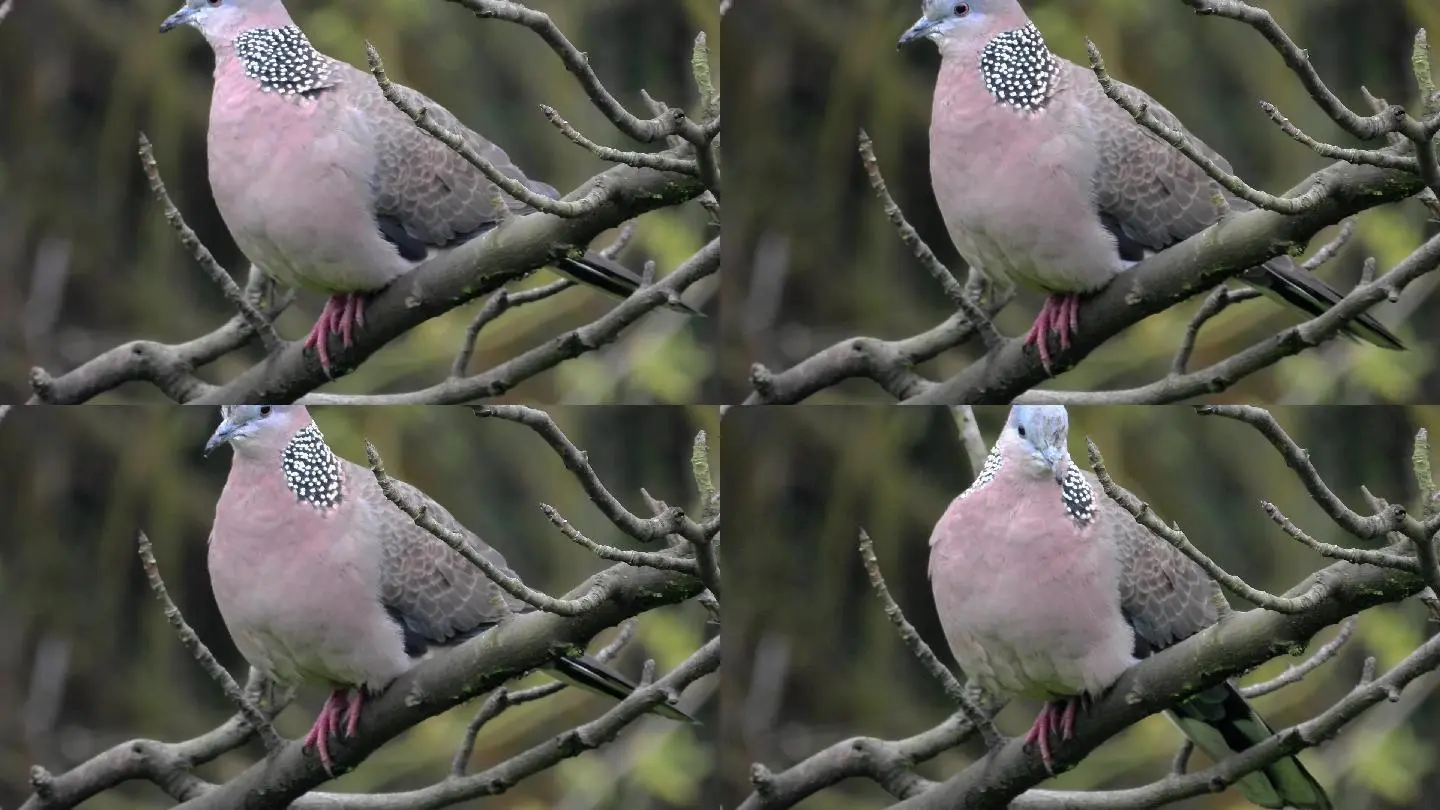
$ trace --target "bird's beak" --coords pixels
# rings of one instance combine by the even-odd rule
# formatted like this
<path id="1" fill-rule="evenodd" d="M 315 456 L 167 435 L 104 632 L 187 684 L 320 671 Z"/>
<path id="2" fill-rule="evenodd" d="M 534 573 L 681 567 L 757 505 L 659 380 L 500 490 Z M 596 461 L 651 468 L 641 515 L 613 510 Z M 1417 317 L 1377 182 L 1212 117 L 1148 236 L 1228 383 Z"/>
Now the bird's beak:
<path id="1" fill-rule="evenodd" d="M 897 43 L 897 49 L 918 40 L 926 38 L 937 22 L 923 16 L 901 36 Z"/>
<path id="2" fill-rule="evenodd" d="M 1042 452 L 1045 462 L 1050 466 L 1057 484 L 1062 484 L 1068 467 L 1067 455 L 1062 449 L 1054 448 L 1048 448 Z"/>
<path id="3" fill-rule="evenodd" d="M 196 12 L 194 8 L 186 4 L 164 20 L 160 27 L 160 33 L 165 33 L 172 29 L 181 25 L 190 24 Z"/>
<path id="4" fill-rule="evenodd" d="M 217 448 L 230 440 L 236 430 L 236 426 L 228 420 L 224 420 L 216 429 L 204 446 L 203 454 L 206 458 Z"/>

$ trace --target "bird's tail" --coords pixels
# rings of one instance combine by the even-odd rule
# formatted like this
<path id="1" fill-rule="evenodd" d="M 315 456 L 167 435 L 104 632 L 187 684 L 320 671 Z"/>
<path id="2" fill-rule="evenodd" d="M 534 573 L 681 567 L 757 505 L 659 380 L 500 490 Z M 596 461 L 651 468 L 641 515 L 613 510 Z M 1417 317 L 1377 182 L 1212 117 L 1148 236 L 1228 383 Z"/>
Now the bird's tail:
<path id="1" fill-rule="evenodd" d="M 630 296 L 640 285 L 641 278 L 624 265 L 595 254 L 588 254 L 581 258 L 563 258 L 554 263 L 555 269 L 576 282 L 594 287 L 621 298 Z M 691 315 L 704 316 L 698 311 L 677 300 L 673 302 L 667 302 L 666 307 Z"/>
<path id="2" fill-rule="evenodd" d="M 1233 686 L 1228 682 L 1197 694 L 1170 712 L 1171 718 L 1195 745 L 1216 761 L 1244 750 L 1270 736 L 1273 732 Z M 1287 757 L 1250 773 L 1235 783 L 1236 788 L 1250 802 L 1265 808 L 1298 808 L 1302 810 L 1332 810 L 1332 805 L 1321 786 L 1295 757 Z"/>
<path id="3" fill-rule="evenodd" d="M 588 690 L 620 700 L 629 696 L 636 688 L 636 684 L 621 674 L 590 656 L 558 658 L 549 671 L 563 681 Z M 694 718 L 666 703 L 659 703 L 649 711 L 669 719 L 698 724 Z"/>
<path id="4" fill-rule="evenodd" d="M 1269 296 L 1314 316 L 1322 314 L 1341 300 L 1343 295 L 1313 274 L 1300 268 L 1287 256 L 1278 256 L 1257 269 L 1246 273 L 1243 278 Z M 1382 348 L 1404 350 L 1404 344 L 1372 316 L 1365 313 L 1346 324 L 1345 333 Z"/>

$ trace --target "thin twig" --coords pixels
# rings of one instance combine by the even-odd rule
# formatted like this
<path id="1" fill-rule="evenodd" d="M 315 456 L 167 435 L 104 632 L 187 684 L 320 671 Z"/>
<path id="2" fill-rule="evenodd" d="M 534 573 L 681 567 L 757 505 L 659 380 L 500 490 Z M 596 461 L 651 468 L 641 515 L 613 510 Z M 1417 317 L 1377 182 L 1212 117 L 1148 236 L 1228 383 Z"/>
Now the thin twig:
<path id="1" fill-rule="evenodd" d="M 138 553 L 151 588 L 164 607 L 164 614 L 182 643 L 210 677 L 220 686 L 225 695 L 237 708 L 244 719 L 260 737 L 267 752 L 274 753 L 286 744 L 263 714 L 249 699 L 244 691 L 220 664 L 184 619 L 180 611 L 169 596 L 152 550 L 152 544 L 143 531 L 138 534 Z"/>
<path id="2" fill-rule="evenodd" d="M 664 539 L 667 535 L 678 534 L 689 539 L 700 536 L 704 533 L 700 526 L 689 519 L 680 508 L 670 508 L 665 514 L 649 519 L 643 519 L 632 513 L 606 488 L 589 462 L 587 454 L 579 450 L 565 435 L 549 414 L 542 410 L 518 405 L 496 405 L 471 408 L 480 418 L 497 418 L 522 424 L 538 434 L 560 457 L 565 466 L 577 480 L 590 499 L 613 524 L 640 542 L 651 542 Z"/>
<path id="3" fill-rule="evenodd" d="M 1171 775 L 1182 775 L 1187 771 L 1189 760 L 1194 751 L 1195 747 L 1194 742 L 1187 737 L 1182 742 L 1172 760 L 1171 769 Z"/>
<path id="4" fill-rule="evenodd" d="M 974 326 L 987 350 L 993 350 L 1005 341 L 979 305 L 970 299 L 956 277 L 935 255 L 906 218 L 889 193 L 876 159 L 871 139 L 863 129 L 859 131 L 859 151 L 865 171 L 886 215 L 899 232 L 900 237 L 921 264 L 941 286 L 958 310 Z"/>
<path id="5" fill-rule="evenodd" d="M 1316 140 L 1298 128 L 1272 104 L 1261 100 L 1260 105 L 1262 110 L 1283 132 L 1320 155 L 1330 159 L 1343 161 L 1358 165 L 1369 165 L 1390 169 L 1412 172 L 1418 171 L 1418 164 L 1413 157 L 1380 150 L 1369 150 L 1344 148 L 1321 142 Z"/>
<path id="6" fill-rule="evenodd" d="M 966 719 L 979 731 L 988 749 L 993 750 L 1005 741 L 987 714 L 971 697 L 950 671 L 944 666 L 910 623 L 890 594 L 873 549 L 873 544 L 865 529 L 859 531 L 859 551 L 866 572 L 887 616 L 895 626 L 906 646 L 937 681 L 951 700 L 955 702 Z"/>
<path id="7" fill-rule="evenodd" d="M 721 585 L 719 547 L 716 538 L 720 525 L 719 491 L 711 473 L 709 444 L 706 432 L 700 429 L 692 442 L 691 471 L 699 495 L 702 532 L 698 538 L 687 538 L 695 554 L 699 576 L 711 594 L 718 599 L 722 596 Z"/>
<path id="8" fill-rule="evenodd" d="M 622 150 L 595 143 L 586 137 L 570 124 L 552 107 L 542 104 L 541 109 L 548 121 L 558 129 L 565 137 L 603 160 L 639 167 L 684 174 L 699 177 L 700 173 L 696 161 L 692 159 L 686 159 L 663 153 L 646 153 Z"/>
<path id="9" fill-rule="evenodd" d="M 474 749 L 478 734 L 486 724 L 510 708 L 544 698 L 564 690 L 568 684 L 561 681 L 553 681 L 514 692 L 503 686 L 494 690 L 468 725 L 462 739 L 461 745 L 452 761 L 451 772 L 452 777 L 463 776 Z M 621 623 L 617 637 L 595 654 L 594 658 L 602 662 L 608 662 L 633 638 L 637 624 L 632 618 Z"/>
<path id="10" fill-rule="evenodd" d="M 1356 626 L 1356 616 L 1352 615 L 1343 621 L 1337 634 L 1301 663 L 1288 667 L 1285 671 L 1273 678 L 1260 683 L 1241 687 L 1240 694 L 1248 699 L 1265 695 L 1298 682 L 1315 669 L 1335 657 L 1343 646 L 1352 636 Z"/>
<path id="11" fill-rule="evenodd" d="M 972 474 L 979 475 L 988 456 L 988 448 L 980 431 L 972 407 L 968 405 L 951 406 L 951 414 L 966 452 Z"/>
<path id="12" fill-rule="evenodd" d="M 1181 0 L 1201 14 L 1213 14 L 1246 23 L 1259 32 L 1274 48 L 1292 71 L 1297 75 L 1312 99 L 1328 116 L 1350 134 L 1362 140 L 1372 140 L 1394 130 L 1397 114 L 1404 115 L 1404 109 L 1397 106 L 1372 116 L 1363 118 L 1350 109 L 1330 90 L 1309 60 L 1306 51 L 1298 46 L 1265 9 L 1242 2 L 1231 0 Z"/>
<path id="13" fill-rule="evenodd" d="M 1248 424 L 1260 433 L 1280 454 L 1313 499 L 1337 525 L 1361 539 L 1376 539 L 1398 528 L 1398 516 L 1403 510 L 1363 517 L 1350 509 L 1329 489 L 1309 458 L 1309 454 L 1289 437 L 1267 410 L 1251 406 L 1202 406 L 1196 409 L 1198 414 L 1220 416 Z"/>
<path id="14" fill-rule="evenodd" d="M 1172 364 L 1170 376 L 1175 377 L 1184 375 L 1202 327 L 1210 320 L 1233 304 L 1261 296 L 1260 292 L 1251 288 L 1232 290 L 1221 283 L 1207 298 L 1192 318 L 1188 325 Z"/>
<path id="15" fill-rule="evenodd" d="M 646 552 L 622 549 L 600 544 L 592 540 L 575 528 L 551 505 L 542 503 L 540 508 L 550 522 L 556 526 L 567 538 L 603 559 L 635 566 L 642 566 L 682 572 L 699 577 L 699 569 L 695 560 L 663 552 Z"/>
<path id="16" fill-rule="evenodd" d="M 243 293 L 232 277 L 220 265 L 194 232 L 185 222 L 181 214 L 170 198 L 160 174 L 147 136 L 143 132 L 139 134 L 139 155 L 151 189 L 160 203 L 165 217 L 177 234 L 181 243 L 187 248 L 205 273 L 220 289 L 225 298 L 239 313 L 259 337 L 267 354 L 273 355 L 283 342 L 273 324 Z"/>
<path id="17" fill-rule="evenodd" d="M 1373 549 L 1351 548 L 1318 541 L 1302 530 L 1272 503 L 1261 500 L 1261 506 L 1268 516 L 1290 536 L 1302 544 L 1326 557 L 1348 561 L 1360 564 L 1370 564 L 1419 573 L 1419 565 L 1414 558 L 1381 550 Z"/>
<path id="18" fill-rule="evenodd" d="M 1355 217 L 1348 217 L 1339 223 L 1339 231 L 1335 237 L 1320 247 L 1311 257 L 1301 264 L 1301 269 L 1312 272 L 1327 262 L 1333 259 L 1353 237 L 1356 232 Z M 1371 279 L 1362 279 L 1362 283 L 1368 283 Z"/>
<path id="19" fill-rule="evenodd" d="M 565 278 L 539 287 L 514 293 L 501 289 L 488 299 L 469 326 L 462 341 L 462 346 L 451 367 L 450 379 L 462 379 L 473 355 L 479 334 L 485 327 L 510 310 L 531 303 L 543 300 L 576 285 L 575 281 Z"/>

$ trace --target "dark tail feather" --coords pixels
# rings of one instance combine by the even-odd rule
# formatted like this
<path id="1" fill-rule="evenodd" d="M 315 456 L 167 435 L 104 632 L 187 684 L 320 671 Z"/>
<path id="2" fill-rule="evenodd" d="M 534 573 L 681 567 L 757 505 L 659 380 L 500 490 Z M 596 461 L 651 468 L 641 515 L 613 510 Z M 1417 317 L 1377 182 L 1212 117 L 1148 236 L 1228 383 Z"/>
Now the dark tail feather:
<path id="1" fill-rule="evenodd" d="M 636 689 L 636 684 L 599 661 L 589 656 L 557 658 L 551 670 L 558 678 L 570 684 L 620 700 L 629 696 Z M 661 703 L 653 707 L 650 711 L 666 718 L 698 725 L 698 721 L 669 704 Z"/>
<path id="2" fill-rule="evenodd" d="M 1343 296 L 1336 290 L 1311 273 L 1300 268 L 1287 256 L 1280 256 L 1266 263 L 1259 275 L 1252 271 L 1245 275 L 1245 279 L 1270 296 L 1314 316 L 1322 314 L 1340 301 Z M 1404 344 L 1372 316 L 1366 313 L 1347 323 L 1344 333 L 1383 348 L 1403 351 Z"/>
<path id="3" fill-rule="evenodd" d="M 1198 693 L 1169 713 L 1183 733 L 1211 758 L 1217 761 L 1246 749 L 1270 736 L 1272 731 L 1230 682 Z M 1333 810 L 1333 806 L 1319 784 L 1296 758 L 1288 757 L 1249 774 L 1238 781 L 1234 786 L 1250 802 L 1265 808 L 1293 807 L 1302 810 Z"/>
<path id="4" fill-rule="evenodd" d="M 594 287 L 621 298 L 629 297 L 639 286 L 641 278 L 624 265 L 594 254 L 588 254 L 582 258 L 563 258 L 554 263 L 554 268 L 576 282 Z M 667 303 L 668 308 L 688 314 L 703 317 L 702 313 L 681 302 Z"/>

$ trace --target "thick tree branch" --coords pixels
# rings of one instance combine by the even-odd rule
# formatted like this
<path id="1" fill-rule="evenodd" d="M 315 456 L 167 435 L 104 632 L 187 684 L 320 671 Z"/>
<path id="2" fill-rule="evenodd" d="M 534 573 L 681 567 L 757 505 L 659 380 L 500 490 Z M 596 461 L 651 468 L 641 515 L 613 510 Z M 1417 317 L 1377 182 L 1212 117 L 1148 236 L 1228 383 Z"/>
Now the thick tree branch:
<path id="1" fill-rule="evenodd" d="M 1333 737 L 1367 709 L 1385 700 L 1389 700 L 1413 680 L 1440 667 L 1440 635 L 1435 635 L 1407 656 L 1394 668 L 1378 679 L 1365 679 L 1343 698 L 1318 716 L 1291 728 L 1284 729 L 1207 769 L 1183 775 L 1174 775 L 1139 788 L 1084 793 L 1072 792 L 1032 791 L 1020 797 L 1010 805 L 1011 810 L 1151 810 L 1183 799 L 1219 791 L 1259 768 Z"/>
<path id="2" fill-rule="evenodd" d="M 304 404 L 347 405 L 454 404 L 500 396 L 524 381 L 567 360 L 598 349 L 618 339 L 627 327 L 669 302 L 698 280 L 718 272 L 720 261 L 720 240 L 718 236 L 678 268 L 653 285 L 643 287 L 602 317 L 584 326 L 567 332 L 481 373 L 461 378 L 452 377 L 436 385 L 414 391 L 392 394 L 348 395 L 317 393 L 306 394 L 298 400 Z M 511 302 L 524 293 L 508 296 Z M 371 311 L 367 307 L 366 316 L 368 325 Z"/>

